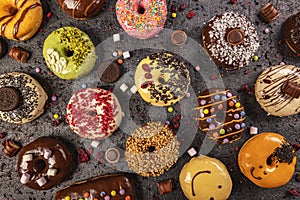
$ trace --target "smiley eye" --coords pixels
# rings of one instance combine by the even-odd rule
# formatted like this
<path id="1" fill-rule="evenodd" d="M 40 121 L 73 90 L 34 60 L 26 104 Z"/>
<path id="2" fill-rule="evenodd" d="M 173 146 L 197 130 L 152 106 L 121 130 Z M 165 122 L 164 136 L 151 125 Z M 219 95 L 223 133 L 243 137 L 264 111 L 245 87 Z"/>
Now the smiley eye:
<path id="1" fill-rule="evenodd" d="M 265 175 L 269 174 L 265 171 L 262 173 Z"/>
<path id="2" fill-rule="evenodd" d="M 221 189 L 222 187 L 222 185 L 218 185 L 218 189 Z"/>
<path id="3" fill-rule="evenodd" d="M 264 167 L 261 165 L 258 167 L 261 169 Z"/>
<path id="4" fill-rule="evenodd" d="M 214 197 L 211 197 L 210 200 L 214 200 Z"/>

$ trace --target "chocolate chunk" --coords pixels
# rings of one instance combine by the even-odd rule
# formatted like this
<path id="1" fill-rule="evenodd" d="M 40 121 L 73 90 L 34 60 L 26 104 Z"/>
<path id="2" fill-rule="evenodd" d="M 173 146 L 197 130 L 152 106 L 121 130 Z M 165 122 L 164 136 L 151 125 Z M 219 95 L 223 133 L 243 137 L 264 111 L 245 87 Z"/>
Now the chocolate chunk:
<path id="1" fill-rule="evenodd" d="M 178 30 L 174 32 L 171 37 L 171 40 L 174 45 L 178 45 L 179 46 L 184 45 L 187 40 L 187 36 L 185 32 L 181 30 Z"/>
<path id="2" fill-rule="evenodd" d="M 102 81 L 106 83 L 112 83 L 116 81 L 120 78 L 121 74 L 121 70 L 119 65 L 115 62 L 102 62 L 98 68 L 97 72 L 100 79 Z"/>
<path id="3" fill-rule="evenodd" d="M 230 31 L 229 32 L 227 35 L 227 40 L 230 45 L 238 45 L 242 43 L 244 39 L 244 32 L 242 30 L 238 29 L 234 29 Z"/>
<path id="4" fill-rule="evenodd" d="M 157 182 L 158 190 L 160 194 L 161 195 L 172 192 L 173 190 L 173 183 L 172 179 L 167 179 L 169 180 L 162 181 L 158 183 Z"/>
<path id="5" fill-rule="evenodd" d="M 294 98 L 299 98 L 300 96 L 300 85 L 294 82 L 287 81 L 286 80 L 282 86 L 282 92 L 291 96 Z"/>
<path id="6" fill-rule="evenodd" d="M 5 40 L 4 40 L 0 38 L 0 59 L 4 57 L 4 56 L 7 52 L 8 48 L 8 46 Z"/>
<path id="7" fill-rule="evenodd" d="M 3 145 L 5 147 L 2 150 L 2 151 L 4 154 L 5 155 L 10 158 L 14 156 L 20 148 L 20 146 L 16 144 L 16 143 L 11 140 L 6 140 Z"/>
<path id="8" fill-rule="evenodd" d="M 261 12 L 261 16 L 263 17 L 265 21 L 269 23 L 273 21 L 279 17 L 280 15 L 280 14 L 277 10 L 271 3 L 268 3 L 262 7 L 260 11 Z"/>
<path id="9" fill-rule="evenodd" d="M 10 50 L 9 55 L 9 56 L 15 60 L 20 63 L 26 63 L 29 57 L 29 52 L 21 48 L 17 47 L 14 47 Z"/>
<path id="10" fill-rule="evenodd" d="M 11 111 L 17 108 L 19 104 L 20 100 L 20 96 L 18 90 L 12 87 L 2 87 L 4 88 L 0 88 L 0 111 L 7 112 L 7 111 Z"/>

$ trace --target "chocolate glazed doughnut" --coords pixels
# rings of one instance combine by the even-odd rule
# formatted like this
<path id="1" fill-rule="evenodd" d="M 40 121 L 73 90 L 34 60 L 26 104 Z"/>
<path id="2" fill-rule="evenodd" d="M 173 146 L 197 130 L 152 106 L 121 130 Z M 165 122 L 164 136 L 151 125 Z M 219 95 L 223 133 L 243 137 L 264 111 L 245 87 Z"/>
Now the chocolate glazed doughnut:
<path id="1" fill-rule="evenodd" d="M 82 20 L 92 18 L 96 16 L 101 10 L 104 3 L 104 0 L 56 0 L 59 5 L 66 14 L 73 18 Z"/>

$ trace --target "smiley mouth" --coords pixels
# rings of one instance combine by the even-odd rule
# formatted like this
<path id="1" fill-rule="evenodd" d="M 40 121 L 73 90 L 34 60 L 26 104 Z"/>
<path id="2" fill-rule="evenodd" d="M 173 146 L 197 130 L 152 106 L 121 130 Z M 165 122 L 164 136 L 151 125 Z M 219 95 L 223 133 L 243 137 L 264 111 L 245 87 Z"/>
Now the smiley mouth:
<path id="1" fill-rule="evenodd" d="M 263 178 L 259 176 L 255 176 L 254 173 L 255 167 L 252 167 L 250 171 L 253 178 L 258 179 L 256 180 L 260 180 Z"/>

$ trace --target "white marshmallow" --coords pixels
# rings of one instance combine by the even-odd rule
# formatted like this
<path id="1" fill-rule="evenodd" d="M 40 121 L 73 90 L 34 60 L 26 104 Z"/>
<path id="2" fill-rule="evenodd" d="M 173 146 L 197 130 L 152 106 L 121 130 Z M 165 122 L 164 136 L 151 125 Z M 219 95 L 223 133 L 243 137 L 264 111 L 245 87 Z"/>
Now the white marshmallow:
<path id="1" fill-rule="evenodd" d="M 253 134 L 254 135 L 258 133 L 258 128 L 256 127 L 252 127 L 251 125 L 250 130 L 250 134 Z"/>
<path id="2" fill-rule="evenodd" d="M 45 159 L 49 159 L 52 153 L 52 151 L 48 149 L 45 149 L 44 152 L 44 157 Z"/>
<path id="3" fill-rule="evenodd" d="M 37 181 L 36 179 L 37 184 L 41 187 L 47 183 L 47 180 L 43 177 L 39 178 Z"/>
<path id="4" fill-rule="evenodd" d="M 22 184 L 27 184 L 29 182 L 30 178 L 30 174 L 26 173 L 25 173 L 23 174 L 22 175 L 20 181 Z"/>
<path id="5" fill-rule="evenodd" d="M 130 90 L 132 93 L 133 94 L 135 94 L 137 92 L 137 88 L 134 84 L 134 86 L 132 86 Z"/>
<path id="6" fill-rule="evenodd" d="M 22 161 L 25 162 L 32 161 L 33 157 L 32 154 L 26 154 L 24 155 L 23 156 Z"/>
<path id="7" fill-rule="evenodd" d="M 130 58 L 130 52 L 129 51 L 125 51 L 124 53 L 123 51 L 123 58 L 125 59 Z"/>
<path id="8" fill-rule="evenodd" d="M 120 41 L 120 34 L 114 34 L 113 37 L 113 41 L 116 42 Z"/>
<path id="9" fill-rule="evenodd" d="M 124 82 L 120 87 L 121 91 L 124 92 L 128 89 L 128 87 Z"/>
<path id="10" fill-rule="evenodd" d="M 99 146 L 100 142 L 96 140 L 94 140 L 91 142 L 91 146 L 95 148 L 97 148 Z"/>
<path id="11" fill-rule="evenodd" d="M 51 168 L 49 168 L 47 172 L 47 175 L 50 176 L 55 176 L 57 173 L 57 169 Z"/>
<path id="12" fill-rule="evenodd" d="M 196 155 L 197 153 L 197 152 L 194 148 L 190 148 L 187 152 L 188 152 L 188 154 L 192 157 Z"/>

